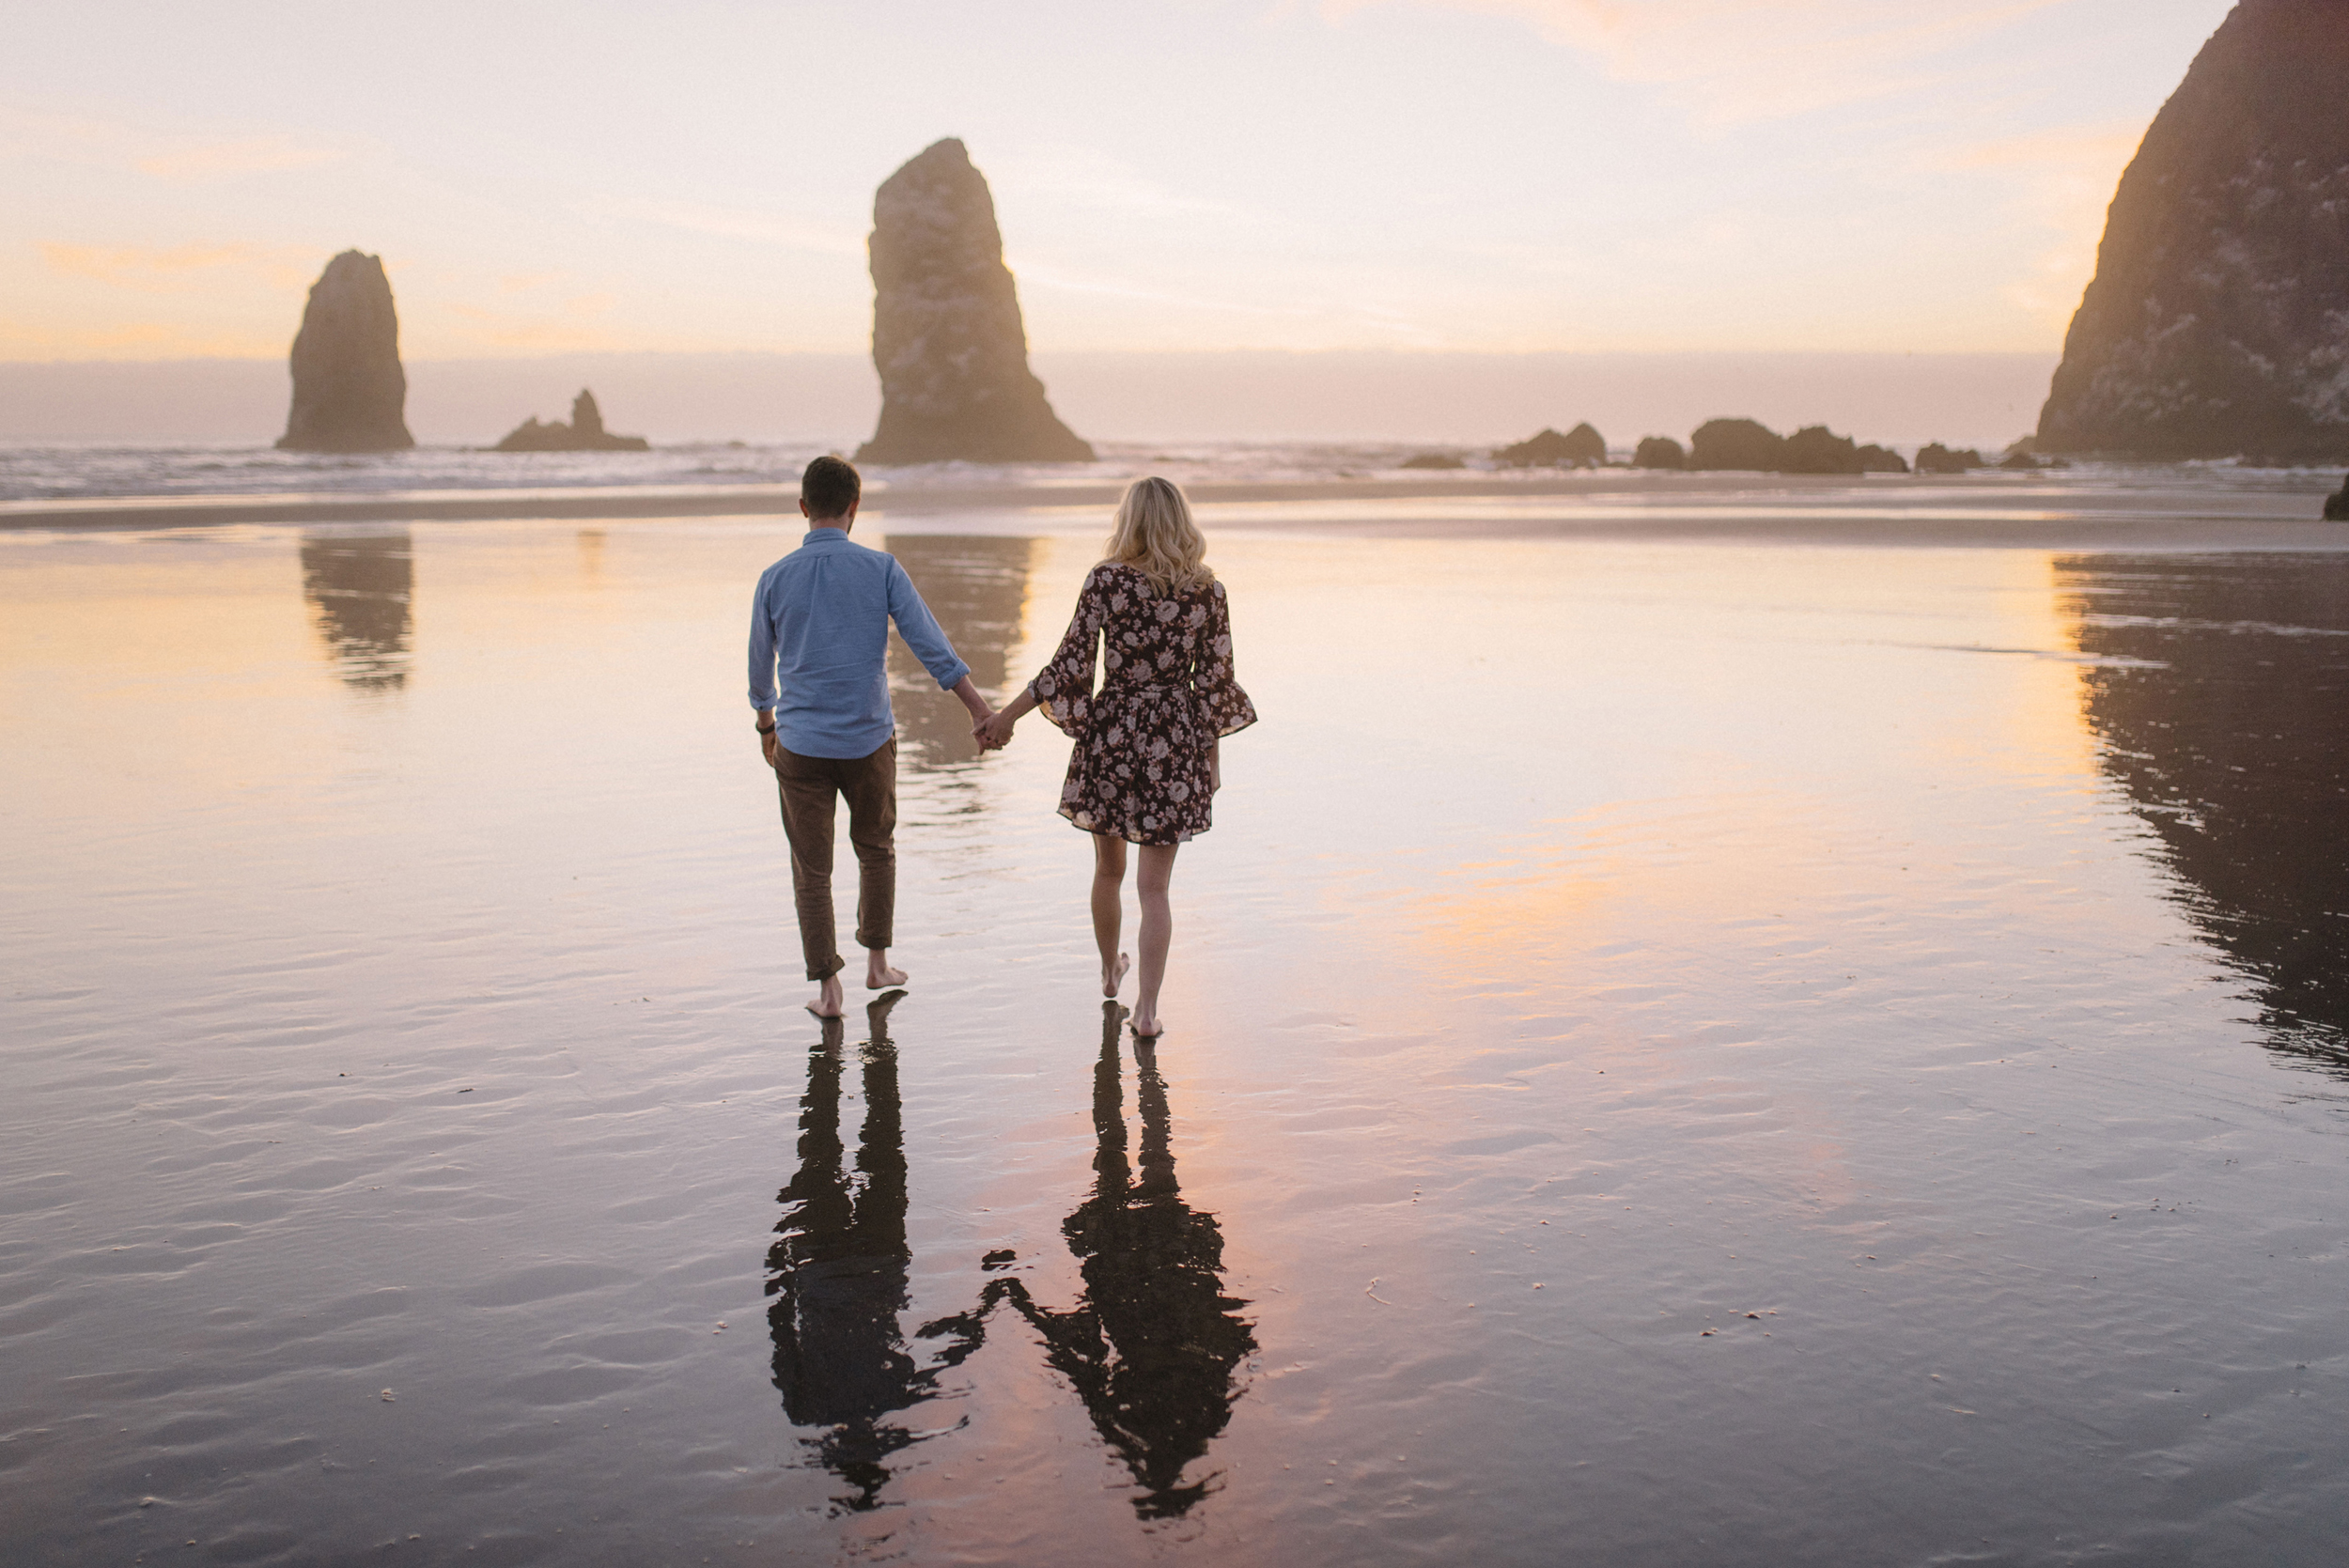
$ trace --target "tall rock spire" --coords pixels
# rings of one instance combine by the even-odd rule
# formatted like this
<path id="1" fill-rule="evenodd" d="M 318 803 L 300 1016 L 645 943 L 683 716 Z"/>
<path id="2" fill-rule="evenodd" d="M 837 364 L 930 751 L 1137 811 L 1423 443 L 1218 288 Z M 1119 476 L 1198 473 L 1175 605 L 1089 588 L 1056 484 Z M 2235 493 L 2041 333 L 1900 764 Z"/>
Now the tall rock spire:
<path id="1" fill-rule="evenodd" d="M 2105 451 L 2167 459 L 2240 455 L 2292 459 L 2349 459 L 2349 0 L 2241 0 L 2200 53 L 2151 127 L 2118 186 L 2098 254 L 2097 271 L 2073 320 L 2037 432 L 2043 451 Z"/>
<path id="2" fill-rule="evenodd" d="M 857 453 L 860 462 L 908 463 L 958 459 L 980 461 L 1088 461 L 1094 451 L 1052 413 L 1042 384 L 1029 370 L 1023 325 L 1012 275 L 1003 263 L 1002 241 L 988 187 L 959 140 L 941 140 L 900 167 L 878 190 L 868 255 L 876 290 L 873 349 L 884 396 L 877 432 Z"/>
<path id="3" fill-rule="evenodd" d="M 404 423 L 405 376 L 398 358 L 397 317 L 390 287 L 380 258 L 351 249 L 333 257 L 313 287 L 290 354 L 292 396 L 287 430 L 276 445 L 284 450 L 353 453 L 409 449 L 415 444 Z"/>

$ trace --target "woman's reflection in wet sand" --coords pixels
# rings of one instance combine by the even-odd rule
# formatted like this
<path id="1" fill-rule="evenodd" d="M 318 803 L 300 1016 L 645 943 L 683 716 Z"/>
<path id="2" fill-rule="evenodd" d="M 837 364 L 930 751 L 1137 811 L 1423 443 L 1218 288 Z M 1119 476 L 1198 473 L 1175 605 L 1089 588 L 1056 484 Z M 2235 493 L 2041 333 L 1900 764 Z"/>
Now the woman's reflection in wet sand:
<path id="1" fill-rule="evenodd" d="M 1214 1216 L 1191 1209 L 1181 1198 L 1174 1169 L 1166 1088 L 1148 1043 L 1137 1042 L 1137 1093 L 1143 1129 L 1138 1169 L 1129 1164 L 1120 1077 L 1121 1006 L 1104 1003 L 1102 1043 L 1095 1072 L 1093 1109 L 1097 1141 L 1095 1189 L 1062 1226 L 1087 1287 L 1082 1301 L 1066 1312 L 1038 1306 L 1016 1278 L 990 1284 L 985 1306 L 1008 1297 L 1042 1338 L 1049 1360 L 1073 1385 L 1105 1443 L 1124 1462 L 1142 1489 L 1133 1505 L 1145 1520 L 1180 1516 L 1207 1494 L 1216 1479 L 1211 1473 L 1185 1485 L 1182 1474 L 1223 1430 L 1239 1393 L 1233 1369 L 1257 1347 L 1241 1311 L 1248 1303 L 1223 1291 L 1221 1233 Z"/>
<path id="2" fill-rule="evenodd" d="M 778 1197 L 786 1211 L 769 1255 L 769 1319 L 774 1345 L 773 1380 L 793 1423 L 828 1429 L 811 1440 L 822 1464 L 857 1489 L 840 1502 L 851 1510 L 874 1509 L 890 1474 L 887 1460 L 923 1435 L 884 1419 L 936 1396 L 938 1374 L 960 1361 L 977 1343 L 976 1328 L 923 1367 L 908 1352 L 899 1316 L 908 1304 L 907 1173 L 895 1047 L 888 1032 L 888 1014 L 904 993 L 892 993 L 867 1007 L 870 1038 L 861 1050 L 865 1112 L 853 1175 L 848 1169 L 839 1126 L 845 1072 L 842 1019 L 824 1019 L 801 1104 L 799 1170 Z M 925 1337 L 951 1336 L 951 1327 L 931 1327 Z"/>

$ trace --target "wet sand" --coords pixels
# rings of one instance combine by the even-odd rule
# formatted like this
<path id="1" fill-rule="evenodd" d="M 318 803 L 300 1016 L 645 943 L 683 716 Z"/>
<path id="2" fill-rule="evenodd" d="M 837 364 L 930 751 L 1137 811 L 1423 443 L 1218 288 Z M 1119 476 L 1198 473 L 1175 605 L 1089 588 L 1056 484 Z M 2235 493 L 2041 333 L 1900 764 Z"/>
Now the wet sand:
<path id="1" fill-rule="evenodd" d="M 2269 502 L 2141 501 L 2177 526 L 2129 552 L 2001 548 L 1843 542 L 1830 507 L 1770 538 L 1624 538 L 1471 496 L 1487 520 L 1222 501 L 1211 515 L 1257 727 L 1229 741 L 1216 829 L 1181 853 L 1166 1040 L 1142 1052 L 1091 991 L 1084 842 L 1050 811 L 1066 747 L 1032 720 L 1004 756 L 972 759 L 955 709 L 901 660 L 900 1001 L 827 1030 L 801 1011 L 783 842 L 739 691 L 748 586 L 791 536 L 762 519 L 20 535 L 0 543 L 8 980 L 0 1521 L 16 1560 L 552 1562 L 2001 1562 L 2329 1561 L 2343 1529 L 2349 932 L 2341 841 L 2349 746 L 2349 561 L 2335 551 L 2209 553 L 2218 540 L 2319 538 Z M 987 685 L 1016 687 L 1056 636 L 1099 534 L 1097 512 L 881 512 L 897 551 Z"/>

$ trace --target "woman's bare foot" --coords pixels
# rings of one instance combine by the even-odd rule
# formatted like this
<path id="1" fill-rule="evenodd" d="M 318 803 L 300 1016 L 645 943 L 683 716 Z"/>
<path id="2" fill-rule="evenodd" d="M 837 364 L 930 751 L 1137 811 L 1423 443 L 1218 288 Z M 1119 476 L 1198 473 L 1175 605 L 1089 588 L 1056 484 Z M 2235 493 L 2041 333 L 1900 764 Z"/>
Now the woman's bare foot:
<path id="1" fill-rule="evenodd" d="M 1102 984 L 1102 993 L 1105 999 L 1114 999 L 1130 966 L 1129 955 L 1119 953 L 1112 969 L 1105 968 Z"/>
<path id="2" fill-rule="evenodd" d="M 821 983 L 818 999 L 807 1004 L 807 1010 L 818 1017 L 836 1018 L 843 1016 L 845 1000 L 843 987 L 836 973 L 826 977 Z"/>
<path id="3" fill-rule="evenodd" d="M 886 961 L 886 950 L 868 950 L 867 988 L 876 990 L 902 986 L 909 981 L 906 971 L 890 967 Z"/>
<path id="4" fill-rule="evenodd" d="M 1136 1013 L 1131 1019 L 1131 1027 L 1138 1040 L 1155 1041 L 1164 1033 L 1164 1020 L 1157 1017 L 1145 1017 Z"/>

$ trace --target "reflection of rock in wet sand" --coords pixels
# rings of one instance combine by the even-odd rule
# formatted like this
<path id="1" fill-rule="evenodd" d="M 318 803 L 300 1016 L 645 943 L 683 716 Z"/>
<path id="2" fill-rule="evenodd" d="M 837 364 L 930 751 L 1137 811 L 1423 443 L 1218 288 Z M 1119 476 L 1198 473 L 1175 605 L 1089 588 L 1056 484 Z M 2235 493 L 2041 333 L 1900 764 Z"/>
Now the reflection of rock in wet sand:
<path id="1" fill-rule="evenodd" d="M 410 536 L 405 533 L 360 536 L 305 536 L 299 548 L 304 595 L 347 685 L 362 690 L 390 690 L 403 687 L 409 666 L 412 620 L 412 560 Z"/>
<path id="2" fill-rule="evenodd" d="M 2145 662 L 2091 668 L 2085 677 L 2087 719 L 2105 744 L 2103 764 L 2162 838 L 2194 923 L 2258 980 L 2263 1020 L 2275 1048 L 2349 1071 L 2349 559 L 2235 555 L 2219 557 L 2076 557 L 2059 563 L 2059 582 L 2073 597 L 2078 647 L 2087 654 Z"/>
<path id="3" fill-rule="evenodd" d="M 778 1197 L 786 1209 L 769 1256 L 770 1324 L 774 1344 L 773 1379 L 792 1422 L 827 1429 L 812 1440 L 821 1463 L 857 1489 L 843 1504 L 859 1511 L 878 1507 L 890 1456 L 918 1440 L 916 1432 L 886 1419 L 935 1396 L 937 1374 L 963 1358 L 972 1343 L 956 1345 L 926 1368 L 909 1354 L 898 1316 L 908 1304 L 907 1175 L 895 1049 L 886 1027 L 894 994 L 867 1007 L 870 1039 L 861 1051 L 865 1113 L 853 1172 L 848 1168 L 839 1128 L 844 1075 L 843 1023 L 825 1019 L 820 1044 L 810 1057 L 808 1086 L 801 1102 L 799 1170 Z"/>
<path id="4" fill-rule="evenodd" d="M 888 551 L 899 560 L 960 656 L 971 666 L 974 684 L 1000 705 L 1007 680 L 1006 652 L 1020 637 L 1034 541 L 1023 538 L 939 536 L 891 536 Z M 898 718 L 901 765 L 927 771 L 976 758 L 969 717 L 958 700 L 941 691 L 896 637 L 890 639 L 888 662 L 892 699 Z"/>

